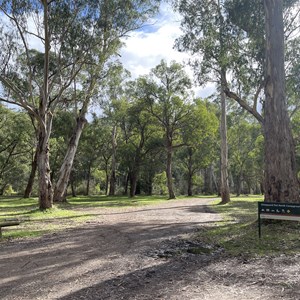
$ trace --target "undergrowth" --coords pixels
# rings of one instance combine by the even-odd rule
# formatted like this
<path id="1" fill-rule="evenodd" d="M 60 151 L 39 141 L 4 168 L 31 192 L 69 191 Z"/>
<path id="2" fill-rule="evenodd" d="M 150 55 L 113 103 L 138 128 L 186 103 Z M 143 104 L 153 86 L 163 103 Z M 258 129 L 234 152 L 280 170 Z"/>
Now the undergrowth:
<path id="1" fill-rule="evenodd" d="M 230 203 L 223 205 L 217 204 L 221 201 L 215 201 L 211 206 L 212 209 L 223 216 L 223 220 L 214 224 L 214 226 L 202 230 L 199 237 L 206 240 L 206 242 L 217 245 L 225 249 L 226 253 L 235 256 L 239 255 L 252 257 L 257 256 L 270 256 L 274 255 L 299 253 L 300 249 L 300 241 L 299 236 L 300 222 L 291 221 L 263 220 L 261 223 L 261 229 L 262 235 L 260 240 L 258 236 L 258 215 L 257 202 L 264 199 L 260 196 L 255 196 L 251 195 L 246 197 L 232 197 Z"/>

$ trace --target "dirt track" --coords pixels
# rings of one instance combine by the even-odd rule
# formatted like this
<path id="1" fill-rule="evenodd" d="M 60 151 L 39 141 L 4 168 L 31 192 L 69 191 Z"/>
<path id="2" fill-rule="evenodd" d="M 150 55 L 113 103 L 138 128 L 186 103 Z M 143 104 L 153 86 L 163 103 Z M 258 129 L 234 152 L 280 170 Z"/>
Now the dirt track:
<path id="1" fill-rule="evenodd" d="M 216 250 L 209 254 L 196 255 L 185 251 L 193 242 L 192 235 L 202 226 L 210 226 L 220 220 L 220 216 L 210 211 L 207 206 L 209 199 L 190 199 L 188 200 L 175 200 L 159 205 L 126 209 L 99 209 L 95 212 L 96 221 L 84 223 L 82 226 L 59 233 L 33 239 L 16 240 L 0 243 L 0 299 L 65 299 L 110 299 L 114 300 L 123 299 L 151 300 L 150 299 L 210 300 L 221 299 L 228 300 L 273 299 L 300 299 L 300 273 L 299 256 L 246 260 L 235 258 L 230 258 Z"/>

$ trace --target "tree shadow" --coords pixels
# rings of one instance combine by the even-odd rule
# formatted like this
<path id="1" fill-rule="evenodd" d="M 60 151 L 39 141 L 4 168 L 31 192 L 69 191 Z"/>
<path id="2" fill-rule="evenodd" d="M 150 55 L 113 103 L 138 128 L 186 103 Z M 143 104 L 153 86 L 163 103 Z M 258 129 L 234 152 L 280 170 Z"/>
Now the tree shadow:
<path id="1" fill-rule="evenodd" d="M 152 299 L 205 299 L 213 285 L 218 285 L 217 290 L 228 287 L 236 288 L 241 293 L 241 297 L 235 293 L 235 298 L 243 299 L 243 293 L 248 289 L 259 290 L 264 299 L 277 299 L 278 295 L 282 296 L 282 284 L 271 280 L 266 282 L 262 274 L 279 274 L 281 265 L 266 262 L 255 271 L 256 261 L 245 263 L 244 257 L 238 258 L 229 257 L 224 253 L 198 255 L 182 252 L 169 258 L 160 258 L 149 256 L 149 252 L 159 250 L 175 241 L 188 238 L 198 230 L 198 239 L 201 239 L 201 229 L 209 230 L 205 225 L 210 224 L 210 228 L 227 231 L 230 240 L 240 244 L 241 238 L 249 232 L 241 231 L 239 236 L 231 234 L 229 225 L 217 225 L 217 220 L 206 219 L 203 214 L 212 213 L 210 209 L 204 208 L 200 205 L 193 207 L 185 206 L 180 208 L 183 214 L 189 212 L 199 213 L 199 221 L 174 222 L 160 221 L 152 218 L 139 223 L 132 218 L 125 222 L 120 219 L 111 224 L 86 223 L 81 226 L 35 239 L 14 241 L 7 243 L 0 243 L 0 268 L 5 271 L 0 272 L 0 294 L 3 299 L 37 299 L 43 297 L 43 292 L 48 299 L 84 299 L 88 300 L 101 299 Z M 291 287 L 293 292 L 299 290 L 299 282 Z M 300 270 L 295 268 L 290 271 L 296 273 Z M 283 272 L 290 272 L 287 266 Z M 143 213 L 146 209 L 135 212 Z M 251 291 L 246 295 L 251 295 Z"/>
<path id="2" fill-rule="evenodd" d="M 0 291 L 2 299 L 36 299 L 41 297 L 41 293 L 48 293 L 48 298 L 55 299 L 157 299 L 177 299 L 178 287 L 194 286 L 196 299 L 201 299 L 201 293 L 205 292 L 203 283 L 218 284 L 233 285 L 238 283 L 243 286 L 249 284 L 253 277 L 248 278 L 248 274 L 236 274 L 232 271 L 230 277 L 218 273 L 225 268 L 214 267 L 230 258 L 221 254 L 203 255 L 180 255 L 165 259 L 157 259 L 148 255 L 149 250 L 161 249 L 162 245 L 171 241 L 181 239 L 188 234 L 194 233 L 199 223 L 192 222 L 168 224 L 163 224 L 153 221 L 147 223 L 131 222 L 109 225 L 87 224 L 82 228 L 69 229 L 62 233 L 48 235 L 37 239 L 16 241 L 6 244 L 0 244 L 0 263 L 1 269 L 6 271 L 0 273 Z M 242 268 L 242 262 L 235 262 L 238 268 Z M 274 293 L 279 291 L 276 287 Z"/>

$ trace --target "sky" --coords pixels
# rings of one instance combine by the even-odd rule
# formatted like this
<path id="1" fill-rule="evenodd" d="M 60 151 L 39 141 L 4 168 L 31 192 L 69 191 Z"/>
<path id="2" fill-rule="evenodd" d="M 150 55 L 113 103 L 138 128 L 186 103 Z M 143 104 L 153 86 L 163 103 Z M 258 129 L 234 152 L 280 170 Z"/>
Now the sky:
<path id="1" fill-rule="evenodd" d="M 161 4 L 160 10 L 159 14 L 150 21 L 140 30 L 131 33 L 129 37 L 125 40 L 125 46 L 120 53 L 121 57 L 120 59 L 126 69 L 130 71 L 133 78 L 143 75 L 148 74 L 152 68 L 159 64 L 162 59 L 166 60 L 168 63 L 173 60 L 185 64 L 189 58 L 188 54 L 177 51 L 174 47 L 175 39 L 182 34 L 180 27 L 180 15 L 174 12 L 169 4 Z M 195 95 L 205 98 L 214 92 L 214 88 L 212 84 L 208 84 L 205 88 L 195 87 L 194 90 Z M 193 78 L 193 71 L 186 65 L 186 71 L 192 80 Z"/>
<path id="2" fill-rule="evenodd" d="M 180 36 L 181 32 L 180 27 L 180 15 L 176 14 L 168 4 L 162 4 L 158 15 L 144 25 L 142 29 L 131 33 L 129 38 L 125 40 L 126 45 L 121 52 L 121 59 L 126 68 L 131 72 L 133 77 L 146 74 L 163 59 L 169 61 L 174 60 L 181 62 L 188 59 L 188 55 L 185 53 L 181 53 L 174 49 L 173 48 L 175 39 Z"/>
<path id="3" fill-rule="evenodd" d="M 182 33 L 180 27 L 181 16 L 177 13 L 174 12 L 170 4 L 162 3 L 158 14 L 150 20 L 140 29 L 130 33 L 129 37 L 124 40 L 125 45 L 120 53 L 120 59 L 126 69 L 130 71 L 133 78 L 136 78 L 141 75 L 149 74 L 152 68 L 159 64 L 162 59 L 166 60 L 169 63 L 173 60 L 180 63 L 186 64 L 189 58 L 188 54 L 177 51 L 174 47 L 175 39 L 179 37 Z M 214 92 L 214 88 L 212 84 L 209 84 L 205 87 L 194 87 L 195 96 L 206 97 Z M 38 50 L 43 51 L 42 43 L 37 38 L 31 37 L 30 44 L 31 47 Z M 192 80 L 193 78 L 193 71 L 186 65 L 186 71 Z M 28 24 L 30 28 L 36 28 L 32 19 L 28 21 L 32 24 Z"/>

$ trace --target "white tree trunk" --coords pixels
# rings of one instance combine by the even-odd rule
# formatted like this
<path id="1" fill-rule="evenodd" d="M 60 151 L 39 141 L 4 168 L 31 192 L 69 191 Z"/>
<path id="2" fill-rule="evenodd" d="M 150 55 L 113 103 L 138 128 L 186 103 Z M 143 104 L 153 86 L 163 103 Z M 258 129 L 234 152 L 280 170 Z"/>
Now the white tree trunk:
<path id="1" fill-rule="evenodd" d="M 223 85 L 221 85 L 221 120 L 220 124 L 221 146 L 221 182 L 220 186 L 221 202 L 222 203 L 224 204 L 229 202 L 230 200 L 230 196 L 228 180 L 228 154 L 227 135 L 227 131 L 226 110 L 226 97 L 223 89 Z"/>
<path id="2" fill-rule="evenodd" d="M 43 125 L 39 126 L 38 152 L 37 159 L 38 168 L 39 196 L 39 209 L 44 210 L 52 207 L 53 201 L 53 192 L 50 174 L 49 153 L 50 149 L 49 148 L 49 138 L 52 126 L 52 114 L 48 114 L 42 119 L 44 120 Z"/>
<path id="3" fill-rule="evenodd" d="M 116 176 L 116 156 L 117 138 L 117 129 L 116 125 L 113 126 L 112 135 L 112 151 L 111 170 L 110 178 L 109 191 L 109 195 L 111 196 L 115 195 Z"/>
<path id="4" fill-rule="evenodd" d="M 85 124 L 86 123 L 86 119 L 82 116 L 77 118 L 76 126 L 72 135 L 70 139 L 67 151 L 62 165 L 59 172 L 59 177 L 57 182 L 55 186 L 54 197 L 54 201 L 57 202 L 62 202 L 67 201 L 65 197 L 68 184 L 75 156 L 78 146 L 79 140 Z"/>

